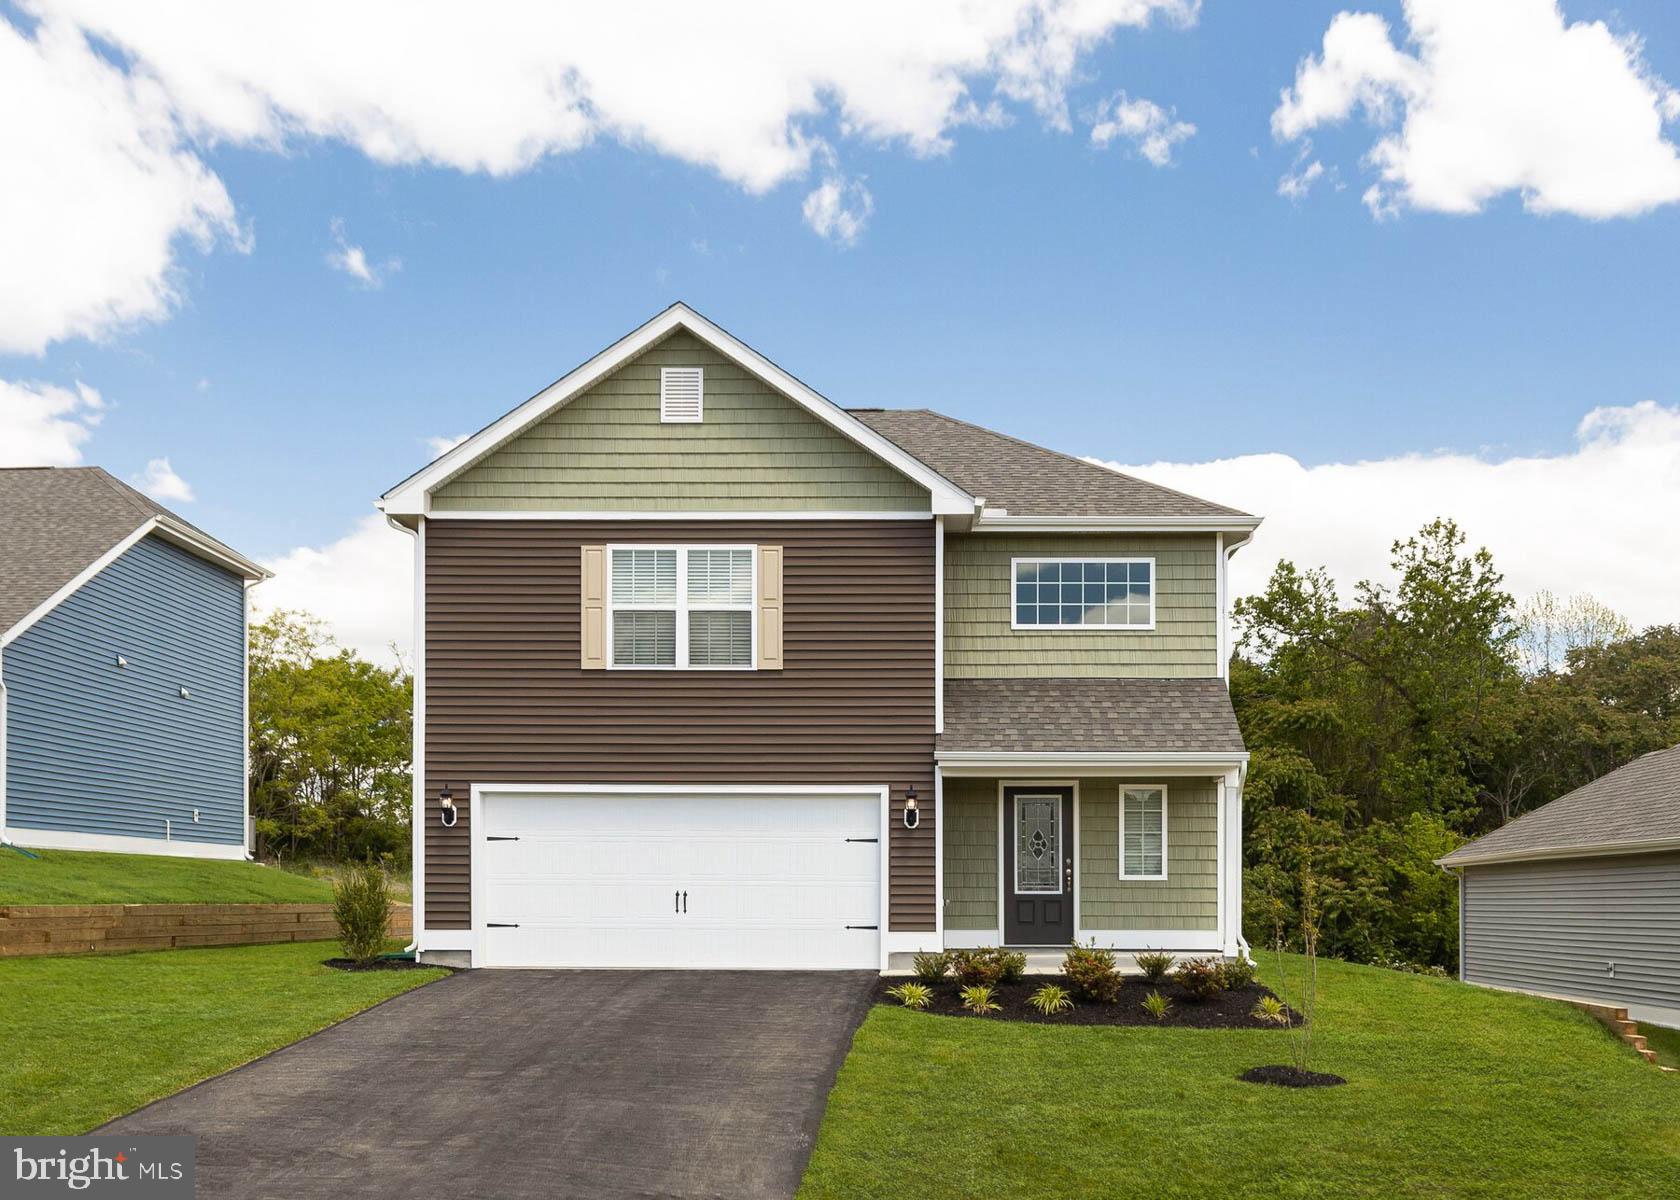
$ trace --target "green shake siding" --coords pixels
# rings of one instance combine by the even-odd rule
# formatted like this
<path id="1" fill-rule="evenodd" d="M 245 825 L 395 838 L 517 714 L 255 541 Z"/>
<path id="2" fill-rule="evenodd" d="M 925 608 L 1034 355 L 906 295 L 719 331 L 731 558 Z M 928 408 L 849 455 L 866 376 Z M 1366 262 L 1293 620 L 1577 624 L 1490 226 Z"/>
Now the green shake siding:
<path id="1" fill-rule="evenodd" d="M 1168 879 L 1161 881 L 1126 881 L 1119 879 L 1118 808 L 1120 780 L 1087 779 L 1079 781 L 1080 927 L 1086 930 L 1176 929 L 1205 931 L 1217 929 L 1217 784 L 1202 780 L 1168 781 Z M 944 782 L 944 926 L 951 930 L 998 930 L 998 786 L 995 780 L 949 779 Z"/>
<path id="2" fill-rule="evenodd" d="M 950 535 L 945 540 L 945 667 L 947 678 L 1114 676 L 1149 677 L 1206 677 L 1218 674 L 1217 551 L 1214 535 Z M 1156 616 L 1154 630 L 1037 632 L 1011 629 L 1013 557 L 1155 558 Z"/>
<path id="3" fill-rule="evenodd" d="M 788 511 L 817 510 L 927 512 L 929 493 L 685 331 L 677 331 L 433 493 L 434 510 L 685 511 Z M 703 421 L 696 424 L 666 424 L 659 421 L 660 367 L 697 365 L 704 368 Z"/>

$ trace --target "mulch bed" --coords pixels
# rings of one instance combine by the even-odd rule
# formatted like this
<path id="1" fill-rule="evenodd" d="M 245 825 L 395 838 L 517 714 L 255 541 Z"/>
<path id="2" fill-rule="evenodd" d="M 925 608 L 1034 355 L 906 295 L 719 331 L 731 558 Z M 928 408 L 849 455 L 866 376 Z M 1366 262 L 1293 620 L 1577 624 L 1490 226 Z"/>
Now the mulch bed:
<path id="1" fill-rule="evenodd" d="M 332 958 L 323 961 L 323 965 L 334 969 L 353 972 L 407 970 L 429 968 L 429 964 L 422 964 L 413 959 L 392 959 L 378 958 L 366 963 L 359 963 L 354 960 L 345 958 Z"/>
<path id="2" fill-rule="evenodd" d="M 1253 1068 L 1237 1077 L 1241 1080 L 1248 1082 L 1295 1088 L 1328 1087 L 1346 1084 L 1345 1078 L 1333 1074 L 1305 1071 L 1291 1065 L 1273 1065 Z"/>
<path id="3" fill-rule="evenodd" d="M 1256 1019 L 1250 1014 L 1257 1000 L 1274 993 L 1257 984 L 1235 991 L 1219 993 L 1204 1001 L 1195 1001 L 1171 981 L 1157 985 L 1129 976 L 1121 989 L 1118 1003 L 1111 1005 L 1082 1001 L 1075 996 L 1073 1010 L 1052 1016 L 1041 1014 L 1027 1004 L 1027 998 L 1046 982 L 1074 992 L 1065 975 L 1033 975 L 1017 983 L 996 985 L 994 998 L 1002 1011 L 979 1018 L 962 1007 L 959 985 L 949 980 L 933 985 L 933 1000 L 924 1013 L 975 1019 L 1013 1021 L 1052 1025 L 1280 1029 L 1278 1025 Z M 1158 1021 L 1140 1006 L 1150 991 L 1158 991 L 1173 1004 L 1163 1020 Z M 888 989 L 910 979 L 902 977 L 882 979 L 878 985 L 876 1002 L 900 1008 L 899 1001 L 886 994 Z"/>

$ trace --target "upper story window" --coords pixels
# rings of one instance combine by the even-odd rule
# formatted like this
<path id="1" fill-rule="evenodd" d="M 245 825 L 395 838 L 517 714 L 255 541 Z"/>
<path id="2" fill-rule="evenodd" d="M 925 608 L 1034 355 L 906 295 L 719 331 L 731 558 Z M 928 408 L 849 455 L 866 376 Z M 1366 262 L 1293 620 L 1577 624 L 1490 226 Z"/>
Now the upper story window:
<path id="1" fill-rule="evenodd" d="M 660 385 L 660 418 L 662 423 L 700 423 L 703 418 L 703 367 L 668 367 L 661 369 Z"/>
<path id="2" fill-rule="evenodd" d="M 1014 605 L 1012 626 L 1017 629 L 1086 629 L 1143 630 L 1155 628 L 1154 600 L 1155 564 L 1153 558 L 1060 559 L 1018 558 L 1012 560 Z"/>
<path id="3" fill-rule="evenodd" d="M 754 598 L 756 591 L 754 546 L 623 546 L 609 548 L 609 663 L 616 668 L 717 669 L 751 669 L 755 663 Z"/>

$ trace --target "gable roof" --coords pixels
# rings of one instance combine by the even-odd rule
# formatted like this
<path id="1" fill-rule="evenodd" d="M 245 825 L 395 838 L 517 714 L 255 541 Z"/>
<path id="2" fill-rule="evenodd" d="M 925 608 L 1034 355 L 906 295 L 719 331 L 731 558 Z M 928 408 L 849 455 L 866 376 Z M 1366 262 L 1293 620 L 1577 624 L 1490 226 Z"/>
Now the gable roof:
<path id="1" fill-rule="evenodd" d="M 8 641 L 74 589 L 103 560 L 153 531 L 185 549 L 253 581 L 271 574 L 99 467 L 68 468 L 0 468 L 0 632 Z"/>
<path id="2" fill-rule="evenodd" d="M 1002 509 L 1011 517 L 1067 517 L 1202 520 L 1241 527 L 1257 523 L 1248 513 L 1201 499 L 927 409 L 851 409 L 852 414 L 973 495 L 984 498 L 987 510 Z"/>
<path id="3" fill-rule="evenodd" d="M 1680 746 L 1647 754 L 1527 814 L 1437 860 L 1440 865 L 1451 867 L 1542 858 L 1558 858 L 1680 847 Z"/>
<path id="4" fill-rule="evenodd" d="M 971 514 L 975 509 L 974 497 L 743 342 L 679 301 L 386 492 L 377 506 L 391 517 L 426 515 L 428 493 L 530 427 L 674 331 L 683 328 L 744 369 L 749 370 L 810 413 L 930 491 L 934 514 Z"/>

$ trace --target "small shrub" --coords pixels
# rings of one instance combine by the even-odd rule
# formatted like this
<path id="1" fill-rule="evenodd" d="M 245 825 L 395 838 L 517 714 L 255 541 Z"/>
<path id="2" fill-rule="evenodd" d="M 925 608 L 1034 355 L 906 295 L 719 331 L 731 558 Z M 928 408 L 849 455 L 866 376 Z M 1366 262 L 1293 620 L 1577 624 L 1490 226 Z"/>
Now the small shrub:
<path id="1" fill-rule="evenodd" d="M 951 955 L 946 952 L 916 954 L 914 960 L 914 970 L 917 977 L 921 982 L 929 984 L 942 980 L 950 969 Z"/>
<path id="2" fill-rule="evenodd" d="M 965 986 L 961 991 L 962 1004 L 965 1009 L 978 1015 L 983 1015 L 1000 1011 L 1001 1007 L 995 1000 L 995 991 L 993 987 L 984 985 Z"/>
<path id="3" fill-rule="evenodd" d="M 1259 1020 L 1278 1025 L 1286 1025 L 1289 1020 L 1288 1010 L 1282 1000 L 1273 995 L 1266 995 L 1259 998 L 1251 1011 L 1251 1016 Z"/>
<path id="4" fill-rule="evenodd" d="M 1141 1003 L 1141 1007 L 1151 1016 L 1159 1022 L 1164 1020 L 1172 1008 L 1171 1002 L 1158 991 L 1151 991 Z"/>
<path id="5" fill-rule="evenodd" d="M 999 950 L 1001 969 L 1000 983 L 1019 983 L 1024 976 L 1027 962 L 1025 953 Z"/>
<path id="6" fill-rule="evenodd" d="M 1164 952 L 1149 951 L 1135 956 L 1136 963 L 1148 982 L 1158 985 L 1166 980 L 1176 960 L 1173 955 Z"/>
<path id="7" fill-rule="evenodd" d="M 339 930 L 339 940 L 345 956 L 359 964 L 371 962 L 381 951 L 388 937 L 391 899 L 388 879 L 383 869 L 376 865 L 349 868 L 339 875 L 333 886 L 333 914 Z"/>
<path id="8" fill-rule="evenodd" d="M 1250 986 L 1257 980 L 1257 968 L 1253 961 L 1240 954 L 1237 958 L 1224 961 L 1220 966 L 1220 982 L 1224 990 L 1230 991 L 1241 990 Z"/>
<path id="9" fill-rule="evenodd" d="M 1070 948 L 1064 960 L 1063 970 L 1077 995 L 1082 999 L 1097 1003 L 1111 1004 L 1117 1002 L 1123 979 L 1116 967 L 1114 952 L 1095 947 L 1074 945 Z"/>
<path id="10" fill-rule="evenodd" d="M 932 999 L 932 989 L 922 983 L 907 982 L 888 989 L 886 994 L 897 1000 L 905 1007 L 917 1010 L 927 1009 Z"/>
<path id="11" fill-rule="evenodd" d="M 1222 986 L 1222 973 L 1220 960 L 1212 957 L 1185 960 L 1180 964 L 1174 974 L 1174 980 L 1194 1001 L 1205 1001 L 1219 992 Z"/>
<path id="12" fill-rule="evenodd" d="M 1048 1016 L 1056 1015 L 1071 1010 L 1073 1006 L 1073 1002 L 1067 990 L 1059 986 L 1047 983 L 1035 990 L 1029 998 L 1028 1003 L 1041 1014 Z"/>
<path id="13" fill-rule="evenodd" d="M 950 951 L 950 970 L 961 986 L 994 986 L 1006 980 L 1012 970 L 1017 980 L 1025 968 L 1025 955 L 1013 954 L 994 947 Z"/>

